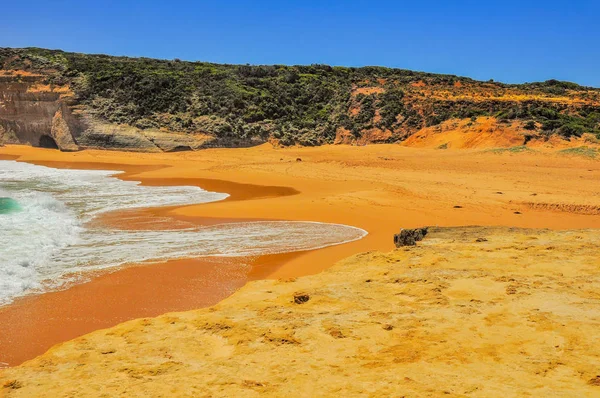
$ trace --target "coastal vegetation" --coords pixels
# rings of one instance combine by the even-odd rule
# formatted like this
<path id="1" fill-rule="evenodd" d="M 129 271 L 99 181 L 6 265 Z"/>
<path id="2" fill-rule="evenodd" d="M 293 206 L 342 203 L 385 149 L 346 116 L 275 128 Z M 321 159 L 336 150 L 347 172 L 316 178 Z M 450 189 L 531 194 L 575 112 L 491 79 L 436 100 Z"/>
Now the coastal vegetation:
<path id="1" fill-rule="evenodd" d="M 437 125 L 447 120 L 494 116 L 501 124 L 519 120 L 528 134 L 543 138 L 557 135 L 563 138 L 580 137 L 586 133 L 600 137 L 600 90 L 555 80 L 518 85 L 478 81 L 462 77 L 379 67 L 343 67 L 323 65 L 292 66 L 276 65 L 224 65 L 211 63 L 81 54 L 35 48 L 17 49 L 0 48 L 0 67 L 5 70 L 23 70 L 42 74 L 49 85 L 69 85 L 74 93 L 73 101 L 92 115 L 106 122 L 131 126 L 141 129 L 157 129 L 188 133 L 202 132 L 214 136 L 212 144 L 221 146 L 244 145 L 274 140 L 283 145 L 317 145 L 334 142 L 340 131 L 346 131 L 356 139 L 371 131 L 382 132 L 375 141 L 388 142 L 400 141 L 423 128 Z"/>

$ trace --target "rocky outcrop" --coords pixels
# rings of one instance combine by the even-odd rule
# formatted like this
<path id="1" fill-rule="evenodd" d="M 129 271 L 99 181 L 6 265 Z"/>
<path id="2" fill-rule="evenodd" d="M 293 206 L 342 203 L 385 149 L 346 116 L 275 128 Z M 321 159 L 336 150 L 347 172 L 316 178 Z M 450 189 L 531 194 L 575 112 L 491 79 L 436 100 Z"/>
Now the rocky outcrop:
<path id="1" fill-rule="evenodd" d="M 63 150 L 75 150 L 79 149 L 74 137 L 76 124 L 68 122 L 72 119 L 70 109 L 66 103 L 71 96 L 68 87 L 44 84 L 44 76 L 19 71 L 11 72 L 3 71 L 0 75 L 0 143 L 25 144 L 44 147 L 54 147 Z"/>
<path id="2" fill-rule="evenodd" d="M 72 93 L 68 86 L 46 85 L 44 76 L 21 71 L 0 71 L 0 144 L 23 144 L 38 147 L 55 148 L 64 151 L 76 151 L 80 149 L 106 149 L 145 152 L 168 152 L 194 150 L 201 148 L 215 138 L 201 133 L 193 134 L 151 129 L 144 130 L 126 125 L 111 124 L 100 121 L 83 106 L 75 104 Z"/>
<path id="3" fill-rule="evenodd" d="M 86 148 L 101 149 L 115 149 L 128 151 L 151 152 L 161 152 L 159 148 L 151 141 L 136 131 L 136 129 L 126 126 L 105 124 L 101 123 L 95 123 L 87 117 L 89 123 L 94 127 L 85 130 L 77 139 L 81 146 Z"/>
<path id="4" fill-rule="evenodd" d="M 73 137 L 73 133 L 65 115 L 70 113 L 67 107 L 63 104 L 56 112 L 52 120 L 51 137 L 58 148 L 64 151 L 75 151 L 79 149 Z"/>
<path id="5" fill-rule="evenodd" d="M 351 131 L 340 126 L 336 131 L 336 136 L 334 142 L 337 145 L 342 144 L 363 146 L 368 144 L 377 143 L 384 143 L 389 142 L 393 137 L 393 132 L 387 129 L 376 128 L 372 128 L 361 131 L 359 135 L 355 136 Z"/>
<path id="6" fill-rule="evenodd" d="M 119 125 L 104 123 L 97 120 L 88 115 L 85 115 L 80 118 L 85 121 L 86 127 L 77 138 L 79 145 L 84 148 L 101 149 L 110 149 L 126 151 L 147 152 L 173 152 L 199 149 L 214 138 L 204 134 L 189 134 L 151 129 L 144 130 L 126 125 Z"/>
<path id="7" fill-rule="evenodd" d="M 428 232 L 428 226 L 423 228 L 411 229 L 402 229 L 399 234 L 394 234 L 394 242 L 396 247 L 409 246 L 415 246 L 417 241 L 421 241 Z"/>

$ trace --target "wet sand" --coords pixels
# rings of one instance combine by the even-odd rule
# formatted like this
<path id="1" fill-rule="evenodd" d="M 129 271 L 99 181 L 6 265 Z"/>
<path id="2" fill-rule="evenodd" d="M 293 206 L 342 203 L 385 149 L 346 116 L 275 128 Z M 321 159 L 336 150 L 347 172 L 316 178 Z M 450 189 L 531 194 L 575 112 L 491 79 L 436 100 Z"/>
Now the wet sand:
<path id="1" fill-rule="evenodd" d="M 391 236 L 400 228 L 427 225 L 501 225 L 557 229 L 600 228 L 600 212 L 593 214 L 595 207 L 600 208 L 600 163 L 589 159 L 560 156 L 552 153 L 502 154 L 479 151 L 441 151 L 405 148 L 394 145 L 364 147 L 274 148 L 267 146 L 246 149 L 217 149 L 191 153 L 149 154 L 96 151 L 69 153 L 18 146 L 0 147 L 0 158 L 13 159 L 54 167 L 105 169 L 126 171 L 118 177 L 151 185 L 197 185 L 209 191 L 226 192 L 231 195 L 227 200 L 205 204 L 130 212 L 125 223 L 121 213 L 109 214 L 100 221 L 129 228 L 156 222 L 171 227 L 193 223 L 205 224 L 245 220 L 296 220 L 341 223 L 366 229 L 370 234 L 360 241 L 313 251 L 254 259 L 238 259 L 236 264 L 195 259 L 123 268 L 62 291 L 27 298 L 0 309 L 0 351 L 12 358 L 11 366 L 40 354 L 52 345 L 96 329 L 108 327 L 128 319 L 209 306 L 225 298 L 249 279 L 272 278 L 290 278 L 318 273 L 341 259 L 356 253 L 374 250 L 389 251 L 393 246 Z M 580 208 L 591 209 L 592 214 L 577 212 Z M 555 204 L 563 204 L 562 211 L 556 210 Z"/>
<path id="2" fill-rule="evenodd" d="M 89 274 L 85 283 L 72 285 L 66 289 L 17 299 L 14 303 L 0 308 L 0 322 L 2 329 L 0 336 L 0 366 L 16 366 L 43 353 L 55 344 L 132 319 L 143 317 L 154 317 L 167 312 L 188 310 L 212 306 L 230 295 L 250 280 L 265 277 L 287 261 L 303 253 L 299 252 L 250 257 L 182 259 L 164 262 L 133 265 Z M 115 211 L 103 215 L 92 222 L 120 229 L 176 229 L 248 221 L 265 221 L 258 218 L 245 219 L 183 216 L 175 217 L 168 214 L 179 206 Z M 225 192 L 230 195 L 223 201 L 236 201 L 294 195 L 300 192 L 288 187 L 262 186 L 210 179 L 174 178 L 144 182 L 143 185 L 166 186 L 180 186 L 191 185 L 215 192 Z M 156 170 L 161 167 L 92 163 L 76 164 L 81 169 L 115 170 L 126 171 L 118 176 L 125 180 L 131 180 L 130 175 L 144 171 Z M 68 169 L 75 168 L 73 163 L 54 161 L 42 161 L 33 163 L 49 167 Z M 15 160 L 17 156 L 0 155 L 0 160 Z"/>
<path id="3" fill-rule="evenodd" d="M 153 317 L 172 311 L 183 311 L 212 306 L 233 293 L 250 279 L 264 276 L 296 254 L 291 254 L 263 256 L 256 258 L 213 258 L 178 260 L 118 269 L 114 272 L 90 275 L 91 282 L 75 285 L 67 289 L 19 299 L 15 303 L 0 308 L 0 322 L 2 329 L 0 336 L 1 361 L 11 366 L 15 366 L 42 354 L 54 345 L 100 329 L 104 329 L 128 320 L 143 317 Z"/>

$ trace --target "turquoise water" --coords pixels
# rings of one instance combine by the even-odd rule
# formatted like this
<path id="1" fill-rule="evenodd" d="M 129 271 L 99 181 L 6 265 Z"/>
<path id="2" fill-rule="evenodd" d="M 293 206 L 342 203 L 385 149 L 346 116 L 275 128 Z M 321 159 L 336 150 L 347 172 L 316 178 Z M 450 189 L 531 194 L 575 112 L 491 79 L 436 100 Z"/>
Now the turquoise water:
<path id="1" fill-rule="evenodd" d="M 21 208 L 18 202 L 11 198 L 0 197 L 0 215 L 5 214 L 16 212 L 20 210 Z"/>
<path id="2" fill-rule="evenodd" d="M 360 229 L 342 225 L 305 222 L 250 222 L 171 230 L 118 230 L 89 222 L 103 213 L 118 210 L 162 206 L 205 203 L 225 199 L 228 194 L 205 191 L 197 187 L 147 187 L 131 181 L 123 181 L 113 176 L 119 172 L 90 170 L 61 170 L 12 161 L 0 161 L 0 305 L 9 303 L 16 297 L 63 288 L 66 284 L 84 282 L 92 271 L 149 261 L 163 261 L 171 259 L 211 256 L 248 256 L 311 249 L 338 244 L 362 238 L 367 233 Z"/>

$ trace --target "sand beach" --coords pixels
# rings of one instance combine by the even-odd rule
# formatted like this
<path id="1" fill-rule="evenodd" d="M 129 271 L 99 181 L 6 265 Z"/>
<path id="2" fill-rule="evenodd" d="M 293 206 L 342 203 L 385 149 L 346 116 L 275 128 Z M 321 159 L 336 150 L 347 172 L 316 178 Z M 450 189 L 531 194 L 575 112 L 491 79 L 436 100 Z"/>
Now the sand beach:
<path id="1" fill-rule="evenodd" d="M 315 274 L 353 254 L 370 251 L 390 251 L 393 247 L 392 235 L 400 229 L 426 225 L 441 226 L 479 225 L 561 229 L 596 228 L 600 227 L 600 205 L 598 198 L 599 163 L 590 159 L 560 155 L 551 151 L 514 154 L 488 150 L 448 151 L 406 148 L 396 145 L 383 145 L 364 147 L 340 146 L 277 149 L 268 145 L 247 149 L 217 149 L 191 153 L 161 154 L 137 154 L 103 151 L 68 153 L 22 146 L 0 147 L 0 157 L 60 168 L 123 170 L 119 178 L 138 181 L 150 185 L 197 185 L 206 190 L 231 194 L 225 201 L 188 206 L 140 210 L 105 215 L 98 222 L 120 224 L 124 228 L 134 228 L 138 225 L 174 228 L 178 223 L 213 224 L 244 220 L 299 220 L 345 224 L 365 229 L 369 234 L 359 241 L 312 251 L 251 258 L 219 259 L 187 259 L 122 268 L 90 277 L 90 281 L 61 291 L 26 297 L 0 309 L 3 331 L 0 342 L 6 362 L 15 365 L 41 354 L 53 345 L 95 330 L 112 326 L 127 320 L 215 305 L 252 279 L 283 279 Z"/>

